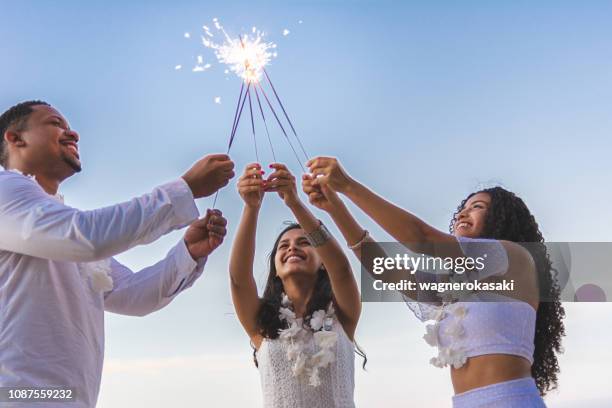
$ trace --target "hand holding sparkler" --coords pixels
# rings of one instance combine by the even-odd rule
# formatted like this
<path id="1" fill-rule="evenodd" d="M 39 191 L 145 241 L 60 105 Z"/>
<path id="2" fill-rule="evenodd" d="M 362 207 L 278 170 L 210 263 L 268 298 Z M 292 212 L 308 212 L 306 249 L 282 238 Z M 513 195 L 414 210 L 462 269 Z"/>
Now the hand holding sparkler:
<path id="1" fill-rule="evenodd" d="M 355 182 L 342 167 L 337 159 L 332 157 L 317 157 L 307 162 L 307 166 L 314 178 L 312 181 L 313 185 L 318 186 L 325 185 L 338 192 L 345 194 L 351 189 Z"/>
<path id="2" fill-rule="evenodd" d="M 193 194 L 194 198 L 200 198 L 209 196 L 228 184 L 229 180 L 234 177 L 234 164 L 228 155 L 224 154 L 212 154 L 205 157 L 194 164 L 182 177 L 188 185 Z"/>
<path id="3" fill-rule="evenodd" d="M 338 195 L 338 193 L 330 188 L 325 184 L 315 184 L 315 176 L 308 174 L 304 174 L 302 177 L 302 190 L 308 195 L 310 203 L 316 207 L 326 212 L 330 213 L 337 209 L 344 204 Z"/>
<path id="4" fill-rule="evenodd" d="M 266 180 L 265 191 L 268 192 L 278 192 L 279 197 L 283 200 L 288 207 L 291 207 L 301 203 L 297 193 L 296 180 L 284 164 L 278 163 L 274 163 L 269 166 L 275 170 Z"/>
<path id="5" fill-rule="evenodd" d="M 193 259 L 197 261 L 199 259 L 209 255 L 217 248 L 221 245 L 227 232 L 226 228 L 227 224 L 227 220 L 222 215 L 221 210 L 212 210 L 208 209 L 205 217 L 195 221 L 190 225 L 185 234 L 184 238 L 188 251 Z"/>
<path id="6" fill-rule="evenodd" d="M 246 166 L 244 173 L 239 179 L 238 184 L 238 191 L 246 206 L 256 209 L 260 208 L 265 193 L 264 189 L 266 182 L 262 177 L 265 172 L 261 170 L 261 165 L 257 163 L 253 163 Z"/>

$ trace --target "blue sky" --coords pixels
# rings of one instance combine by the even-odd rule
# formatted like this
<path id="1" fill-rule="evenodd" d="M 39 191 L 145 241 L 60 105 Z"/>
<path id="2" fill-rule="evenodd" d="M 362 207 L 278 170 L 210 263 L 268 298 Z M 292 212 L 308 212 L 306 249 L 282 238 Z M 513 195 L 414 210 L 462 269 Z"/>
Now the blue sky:
<path id="1" fill-rule="evenodd" d="M 2 3 L 0 85 L 0 110 L 26 99 L 43 98 L 58 107 L 80 133 L 84 171 L 65 183 L 63 190 L 69 204 L 82 208 L 93 208 L 125 200 L 181 175 L 199 156 L 225 150 L 240 82 L 213 62 L 213 54 L 200 45 L 201 26 L 217 16 L 233 36 L 258 26 L 278 45 L 278 56 L 268 69 L 309 154 L 337 155 L 351 174 L 391 200 L 412 211 L 439 228 L 446 228 L 454 206 L 467 194 L 480 186 L 500 183 L 525 198 L 549 241 L 612 241 L 611 189 L 612 73 L 612 4 L 605 2 L 384 2 L 207 2 L 203 1 L 63 2 L 23 1 Z M 107 315 L 107 359 L 99 406 L 166 406 L 163 395 L 180 394 L 183 407 L 222 401 L 230 407 L 260 401 L 258 374 L 251 364 L 249 343 L 233 314 L 227 283 L 227 257 L 242 206 L 233 183 L 219 194 L 218 204 L 231 222 L 227 243 L 209 259 L 204 278 L 163 311 L 142 319 Z M 370 357 L 368 373 L 357 372 L 356 400 L 362 406 L 399 407 L 409 405 L 447 406 L 452 391 L 447 373 L 427 365 L 433 351 L 421 339 L 424 329 L 402 304 L 366 304 L 356 338 Z M 611 334 L 609 305 L 568 305 L 566 352 L 561 361 L 560 391 L 549 402 L 560 407 L 603 404 L 612 398 L 602 379 L 611 356 L 605 337 Z M 258 239 L 257 278 L 263 282 L 266 255 L 282 222 L 291 216 L 274 195 L 264 203 Z M 147 247 L 137 248 L 118 258 L 135 269 L 153 263 L 182 236 L 177 232 Z M 251 137 L 243 121 L 232 154 L 239 169 L 254 159 Z M 279 154 L 297 174 L 300 170 L 276 127 L 270 126 Z M 356 210 L 359 219 L 380 241 L 389 237 Z M 198 54 L 214 66 L 205 73 L 191 73 Z M 264 161 L 271 160 L 261 128 L 259 143 Z M 199 202 L 201 210 L 212 205 L 212 198 Z M 154 386 L 156 397 L 146 395 Z"/>

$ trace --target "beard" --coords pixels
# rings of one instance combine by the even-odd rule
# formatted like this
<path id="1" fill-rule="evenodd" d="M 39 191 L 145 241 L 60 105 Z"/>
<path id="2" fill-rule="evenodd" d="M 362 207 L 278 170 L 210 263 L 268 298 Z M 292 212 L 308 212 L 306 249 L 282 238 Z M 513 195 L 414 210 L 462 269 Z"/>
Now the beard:
<path id="1" fill-rule="evenodd" d="M 82 171 L 82 166 L 80 160 L 75 157 L 71 155 L 67 155 L 63 154 L 62 157 L 63 161 L 76 173 L 78 173 Z"/>

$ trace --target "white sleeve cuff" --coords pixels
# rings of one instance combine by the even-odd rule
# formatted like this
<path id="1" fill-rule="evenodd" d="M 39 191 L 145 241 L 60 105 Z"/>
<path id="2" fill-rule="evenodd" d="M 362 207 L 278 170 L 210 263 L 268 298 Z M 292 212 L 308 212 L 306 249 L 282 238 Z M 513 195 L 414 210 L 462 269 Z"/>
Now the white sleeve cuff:
<path id="1" fill-rule="evenodd" d="M 179 286 L 173 291 L 173 296 L 179 293 L 183 290 L 193 285 L 196 279 L 200 277 L 202 273 L 208 257 L 203 257 L 195 261 L 192 257 L 187 248 L 185 241 L 182 238 L 171 251 L 172 258 L 175 263 L 177 272 L 176 278 L 176 282 Z"/>
<path id="2" fill-rule="evenodd" d="M 179 229 L 186 226 L 199 217 L 199 212 L 196 206 L 193 195 L 190 189 L 184 179 L 180 178 L 176 180 L 160 186 L 159 188 L 163 190 L 169 197 L 172 203 L 175 215 L 180 225 Z"/>

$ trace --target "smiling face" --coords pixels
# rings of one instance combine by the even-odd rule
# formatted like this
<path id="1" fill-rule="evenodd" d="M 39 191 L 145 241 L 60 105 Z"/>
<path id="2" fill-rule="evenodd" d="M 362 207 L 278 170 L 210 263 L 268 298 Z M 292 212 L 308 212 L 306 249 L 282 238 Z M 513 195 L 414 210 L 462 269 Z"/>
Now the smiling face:
<path id="1" fill-rule="evenodd" d="M 491 204 L 490 194 L 482 192 L 483 193 L 478 193 L 469 198 L 460 212 L 456 214 L 453 225 L 453 232 L 455 236 L 459 236 L 471 238 L 477 238 L 481 236 L 484 231 L 487 212 Z"/>
<path id="2" fill-rule="evenodd" d="M 298 273 L 316 276 L 317 273 L 322 264 L 322 261 L 306 237 L 303 230 L 299 228 L 295 228 L 287 231 L 282 235 L 277 245 L 274 260 L 277 275 L 282 279 L 292 274 Z"/>
<path id="3" fill-rule="evenodd" d="M 25 128 L 10 135 L 9 157 L 11 164 L 20 163 L 23 167 L 35 172 L 41 172 L 52 175 L 60 180 L 67 178 L 77 172 L 81 171 L 81 163 L 78 149 L 79 135 L 71 129 L 67 121 L 59 111 L 52 107 L 43 105 L 33 106 L 33 112 L 29 115 Z"/>

